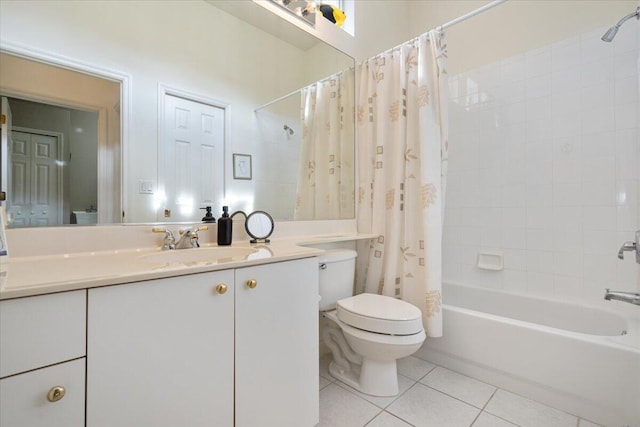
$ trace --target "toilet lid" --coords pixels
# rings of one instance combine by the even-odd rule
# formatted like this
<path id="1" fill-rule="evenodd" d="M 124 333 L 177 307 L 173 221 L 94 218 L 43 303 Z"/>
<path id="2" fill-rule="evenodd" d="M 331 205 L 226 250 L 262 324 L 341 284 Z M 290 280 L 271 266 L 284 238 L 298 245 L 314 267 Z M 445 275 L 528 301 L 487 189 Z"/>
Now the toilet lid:
<path id="1" fill-rule="evenodd" d="M 367 331 L 392 335 L 409 335 L 421 332 L 423 328 L 421 311 L 416 307 L 406 302 L 391 297 L 365 293 L 337 301 L 337 317 L 343 322 L 353 327 Z"/>

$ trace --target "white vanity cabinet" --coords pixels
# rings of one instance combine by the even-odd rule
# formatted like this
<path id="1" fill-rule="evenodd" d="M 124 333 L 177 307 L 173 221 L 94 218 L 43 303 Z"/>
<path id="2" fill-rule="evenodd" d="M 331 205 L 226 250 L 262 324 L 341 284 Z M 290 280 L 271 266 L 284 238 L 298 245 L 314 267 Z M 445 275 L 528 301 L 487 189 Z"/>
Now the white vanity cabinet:
<path id="1" fill-rule="evenodd" d="M 319 422 L 318 321 L 318 262 L 316 257 L 299 260 L 244 268 L 236 270 L 236 309 L 235 313 L 236 335 L 235 349 L 236 375 L 235 387 L 236 427 L 311 427 Z"/>
<path id="2" fill-rule="evenodd" d="M 297 260 L 92 289 L 88 290 L 87 427 L 189 426 L 244 427 L 310 427 L 318 423 L 318 265 L 316 257 Z"/>
<path id="3" fill-rule="evenodd" d="M 85 364 L 86 290 L 77 291 L 0 301 L 0 426 L 59 427 L 84 427 L 85 403 Z"/>
<path id="4" fill-rule="evenodd" d="M 234 377 L 234 311 L 233 270 L 188 275 L 88 290 L 87 427 L 189 426 L 233 426 L 233 397 L 232 393 Z"/>

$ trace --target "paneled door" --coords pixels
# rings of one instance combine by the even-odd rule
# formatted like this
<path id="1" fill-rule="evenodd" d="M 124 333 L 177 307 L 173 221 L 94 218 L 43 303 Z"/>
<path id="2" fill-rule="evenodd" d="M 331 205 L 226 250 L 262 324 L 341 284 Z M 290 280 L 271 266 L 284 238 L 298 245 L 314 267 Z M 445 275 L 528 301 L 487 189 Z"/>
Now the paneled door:
<path id="1" fill-rule="evenodd" d="M 171 211 L 170 217 L 161 217 L 160 220 L 181 221 L 198 221 L 205 213 L 199 209 L 206 206 L 212 206 L 217 210 L 221 208 L 224 188 L 224 163 L 225 109 L 168 94 L 165 94 L 164 101 L 165 108 L 164 163 L 164 174 L 166 202 L 165 208 Z"/>
<path id="2" fill-rule="evenodd" d="M 59 138 L 55 136 L 24 132 L 12 131 L 9 152 L 10 163 L 9 174 L 9 185 L 7 209 L 10 220 L 10 225 L 14 227 L 31 226 L 44 226 L 61 224 L 61 209 L 62 205 L 60 187 L 60 175 L 58 158 L 59 146 Z"/>

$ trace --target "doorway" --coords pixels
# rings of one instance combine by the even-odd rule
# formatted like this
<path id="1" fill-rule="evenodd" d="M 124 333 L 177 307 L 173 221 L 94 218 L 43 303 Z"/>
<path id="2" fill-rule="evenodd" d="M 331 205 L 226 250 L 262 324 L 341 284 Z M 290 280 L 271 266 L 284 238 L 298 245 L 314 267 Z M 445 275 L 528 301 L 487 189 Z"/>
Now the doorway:
<path id="1" fill-rule="evenodd" d="M 162 98 L 164 107 L 161 111 L 163 150 L 164 160 L 160 162 L 162 166 L 160 175 L 164 181 L 164 201 L 158 213 L 160 221 L 197 221 L 205 214 L 199 210 L 209 206 L 220 209 L 224 194 L 224 146 L 225 142 L 226 106 L 192 97 L 176 91 L 162 90 Z"/>

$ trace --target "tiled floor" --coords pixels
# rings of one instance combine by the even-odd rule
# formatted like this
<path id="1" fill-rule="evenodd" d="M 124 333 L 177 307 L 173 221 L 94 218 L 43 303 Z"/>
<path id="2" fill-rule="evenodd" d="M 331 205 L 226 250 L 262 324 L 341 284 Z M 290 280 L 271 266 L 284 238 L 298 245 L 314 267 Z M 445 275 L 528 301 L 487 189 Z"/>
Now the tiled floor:
<path id="1" fill-rule="evenodd" d="M 597 425 L 569 414 L 514 394 L 414 357 L 402 358 L 398 363 L 400 393 L 397 397 L 385 398 L 367 396 L 336 380 L 327 372 L 331 356 L 327 354 L 320 359 L 320 427 L 405 427 L 409 426 L 450 427 L 586 427 L 597 427 Z"/>

